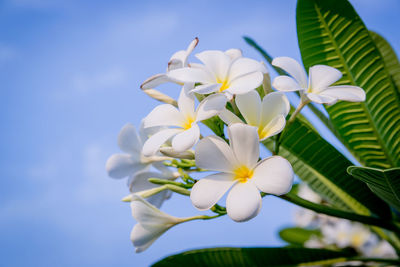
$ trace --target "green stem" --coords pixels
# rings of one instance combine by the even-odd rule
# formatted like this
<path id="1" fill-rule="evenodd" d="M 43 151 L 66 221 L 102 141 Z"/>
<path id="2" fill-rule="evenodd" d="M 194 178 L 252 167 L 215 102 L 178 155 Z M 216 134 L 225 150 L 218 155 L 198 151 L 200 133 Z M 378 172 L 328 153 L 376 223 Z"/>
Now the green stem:
<path id="1" fill-rule="evenodd" d="M 169 180 L 165 179 L 154 178 L 150 178 L 147 180 L 151 183 L 162 185 L 168 184 L 184 188 L 190 188 L 194 185 L 188 184 L 186 184 Z"/>
<path id="2" fill-rule="evenodd" d="M 356 221 L 361 223 L 380 227 L 394 232 L 400 233 L 399 227 L 392 221 L 387 221 L 374 217 L 366 216 L 344 211 L 340 210 L 327 206 L 311 202 L 299 197 L 292 193 L 288 193 L 285 195 L 277 196 L 280 198 L 297 205 L 314 211 L 320 213 L 340 218 L 347 219 L 352 221 Z"/>
<path id="3" fill-rule="evenodd" d="M 281 142 L 281 137 L 286 130 L 287 132 L 287 130 L 294 121 L 296 117 L 305 106 L 309 103 L 310 103 L 310 100 L 306 98 L 307 97 L 303 94 L 301 94 L 301 99 L 299 104 L 296 109 L 291 115 L 286 124 L 285 127 L 284 131 L 277 135 L 275 142 L 275 149 L 274 154 L 277 155 L 278 155 Z"/>

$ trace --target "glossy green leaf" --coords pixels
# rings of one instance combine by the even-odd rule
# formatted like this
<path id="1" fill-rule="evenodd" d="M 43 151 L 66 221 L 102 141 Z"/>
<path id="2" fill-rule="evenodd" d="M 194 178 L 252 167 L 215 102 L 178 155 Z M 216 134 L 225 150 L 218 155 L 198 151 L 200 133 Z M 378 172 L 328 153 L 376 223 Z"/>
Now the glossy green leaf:
<path id="1" fill-rule="evenodd" d="M 395 52 L 391 46 L 382 36 L 377 33 L 370 31 L 370 34 L 374 41 L 383 58 L 385 65 L 386 69 L 388 70 L 397 89 L 398 94 L 400 94 L 400 63 L 398 58 Z"/>
<path id="2" fill-rule="evenodd" d="M 314 130 L 305 123 L 298 119 L 287 128 L 281 138 L 280 155 L 289 160 L 296 174 L 316 192 L 328 202 L 336 207 L 348 211 L 352 211 L 364 215 L 370 215 L 370 211 L 383 217 L 390 217 L 390 211 L 388 206 L 371 192 L 366 184 L 360 181 L 353 179 L 346 171 L 347 167 L 354 165 L 329 143 L 325 140 Z M 268 139 L 264 144 L 270 151 L 273 147 L 273 141 Z"/>
<path id="3" fill-rule="evenodd" d="M 337 262 L 354 255 L 353 253 L 346 251 L 341 252 L 328 250 L 300 248 L 211 248 L 188 251 L 167 257 L 151 266 L 156 267 L 198 267 L 202 266 L 213 267 L 217 266 L 221 267 L 228 266 L 276 266 L 296 266 L 307 263 L 326 264 Z"/>
<path id="4" fill-rule="evenodd" d="M 389 72 L 386 68 L 382 57 L 367 29 L 351 5 L 347 0 L 299 0 L 297 7 L 297 29 L 299 45 L 305 69 L 317 64 L 329 65 L 338 69 L 343 73 L 343 78 L 336 84 L 341 85 L 352 85 L 359 86 L 365 90 L 367 97 L 366 101 L 361 103 L 354 103 L 341 101 L 334 105 L 325 107 L 333 124 L 340 134 L 345 145 L 362 164 L 369 167 L 388 168 L 400 165 L 400 99 L 393 83 Z"/>
<path id="5" fill-rule="evenodd" d="M 372 168 L 352 166 L 348 168 L 348 173 L 354 177 L 366 183 L 371 190 L 378 196 L 398 211 L 400 211 L 400 168 L 395 168 L 383 170 Z"/>
<path id="6" fill-rule="evenodd" d="M 279 234 L 280 238 L 290 244 L 294 245 L 303 246 L 305 242 L 306 242 L 313 236 L 321 236 L 321 234 L 319 230 L 311 230 L 298 227 L 292 227 L 290 228 L 286 228 L 279 231 Z"/>

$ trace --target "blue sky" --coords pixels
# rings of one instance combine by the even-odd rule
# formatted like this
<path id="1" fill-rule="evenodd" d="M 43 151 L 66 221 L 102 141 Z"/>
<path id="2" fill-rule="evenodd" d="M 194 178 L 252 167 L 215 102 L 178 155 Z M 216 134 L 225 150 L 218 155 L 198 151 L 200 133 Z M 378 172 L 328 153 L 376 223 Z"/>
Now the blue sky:
<path id="1" fill-rule="evenodd" d="M 226 218 L 205 222 L 190 222 L 171 229 L 142 254 L 135 254 L 128 236 L 134 223 L 128 205 L 119 201 L 128 192 L 124 182 L 108 178 L 103 167 L 109 155 L 118 152 L 116 140 L 120 128 L 129 121 L 138 127 L 140 121 L 157 103 L 139 90 L 140 83 L 153 74 L 164 71 L 169 58 L 175 51 L 185 48 L 194 37 L 199 36 L 200 42 L 196 50 L 241 48 L 246 56 L 261 59 L 242 39 L 243 35 L 251 36 L 274 56 L 289 56 L 299 59 L 295 27 L 295 1 L 174 1 L 95 1 L 3 0 L 0 4 L 0 70 L 1 94 L 0 117 L 2 125 L 0 148 L 2 152 L 0 159 L 1 180 L 0 193 L 0 257 L 4 266 L 146 266 L 163 257 L 183 250 L 213 246 L 273 246 L 282 244 L 276 236 L 277 229 L 290 224 L 294 207 L 278 199 L 271 197 L 264 199 L 262 213 L 248 223 L 235 223 Z M 353 4 L 369 28 L 380 33 L 391 42 L 396 51 L 400 51 L 400 37 L 398 33 L 400 2 L 393 0 L 376 1 L 352 0 Z M 190 216 L 198 213 L 184 197 L 175 196 L 163 206 L 163 210 L 175 216 Z M 175 98 L 179 90 L 172 86 L 165 86 L 161 89 Z M 335 144 L 335 140 L 323 132 Z"/>

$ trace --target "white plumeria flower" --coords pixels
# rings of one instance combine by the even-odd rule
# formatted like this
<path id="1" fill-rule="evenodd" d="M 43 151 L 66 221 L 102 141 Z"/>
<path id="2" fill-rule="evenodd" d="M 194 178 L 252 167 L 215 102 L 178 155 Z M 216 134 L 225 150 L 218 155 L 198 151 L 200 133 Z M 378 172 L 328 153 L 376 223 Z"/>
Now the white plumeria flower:
<path id="1" fill-rule="evenodd" d="M 226 203 L 227 214 L 235 221 L 239 222 L 246 221 L 254 217 L 259 213 L 262 201 L 259 190 L 269 194 L 280 195 L 285 194 L 290 191 L 293 181 L 293 171 L 289 162 L 285 159 L 279 156 L 273 156 L 258 162 L 259 154 L 259 140 L 256 127 L 238 123 L 228 127 L 228 133 L 230 142 L 230 146 L 222 139 L 216 136 L 210 136 L 205 138 L 200 141 L 196 148 L 195 155 L 196 165 L 197 167 L 219 172 L 201 179 L 193 186 L 190 197 L 193 204 L 198 210 L 205 210 L 209 209 L 216 204 L 221 197 L 231 188 L 227 196 Z"/>
<path id="2" fill-rule="evenodd" d="M 163 212 L 152 205 L 141 197 L 133 194 L 131 204 L 132 215 L 138 223 L 134 226 L 131 232 L 131 240 L 136 249 L 136 252 L 141 252 L 148 248 L 152 243 L 164 233 L 172 227 L 180 223 L 192 220 L 199 219 L 199 216 L 190 217 L 186 218 L 180 218 L 169 215 Z"/>
<path id="3" fill-rule="evenodd" d="M 168 157 L 158 157 L 160 156 L 147 157 L 142 154 L 142 148 L 144 143 L 147 139 L 147 137 L 150 132 L 145 130 L 142 123 L 138 134 L 132 124 L 128 123 L 121 130 L 118 136 L 118 145 L 124 153 L 113 154 L 113 155 L 109 157 L 106 163 L 106 169 L 110 177 L 118 179 L 133 175 L 137 172 L 149 169 L 151 165 L 158 169 L 163 170 L 164 167 L 160 161 L 166 160 Z"/>
<path id="4" fill-rule="evenodd" d="M 371 236 L 370 230 L 364 226 L 358 223 L 353 223 L 349 221 L 345 220 L 340 220 L 333 225 L 322 224 L 321 229 L 324 239 L 327 244 L 334 244 L 341 248 L 350 246 L 359 250 L 362 250 L 362 247 L 367 244 Z"/>
<path id="5" fill-rule="evenodd" d="M 177 172 L 173 172 L 165 166 L 163 166 L 164 168 L 163 172 L 146 171 L 142 171 L 137 173 L 128 180 L 129 191 L 133 194 L 144 191 L 159 187 L 159 185 L 151 183 L 147 180 L 150 178 L 156 178 L 161 179 L 174 180 L 181 175 Z M 161 192 L 146 198 L 148 202 L 159 208 L 165 200 L 170 198 L 172 192 L 168 190 L 165 190 Z"/>
<path id="6" fill-rule="evenodd" d="M 157 126 L 172 126 L 177 128 L 170 128 L 162 130 L 151 136 L 145 143 L 142 150 L 144 155 L 149 156 L 154 155 L 165 142 L 171 138 L 172 138 L 172 148 L 177 152 L 182 152 L 187 150 L 194 146 L 198 141 L 200 136 L 200 130 L 197 124 L 198 122 L 212 117 L 218 114 L 226 105 L 226 97 L 221 94 L 217 94 L 209 96 L 201 101 L 196 110 L 195 109 L 194 95 L 189 92 L 193 87 L 193 84 L 185 84 L 182 89 L 178 101 L 178 109 L 169 104 L 160 105 L 153 109 L 150 113 L 144 120 L 144 126 L 145 128 Z"/>
<path id="7" fill-rule="evenodd" d="M 169 71 L 185 67 L 189 66 L 188 65 L 187 59 L 198 43 L 198 38 L 196 37 L 189 45 L 187 49 L 185 50 L 181 50 L 173 54 L 170 59 L 168 63 L 167 72 L 165 73 L 157 74 L 149 78 L 142 83 L 141 88 L 145 90 L 150 89 L 156 87 L 161 84 L 169 82 L 173 82 L 178 83 L 176 80 L 172 79 L 167 75 Z"/>
<path id="8" fill-rule="evenodd" d="M 397 258 L 397 256 L 396 252 L 392 246 L 386 241 L 385 240 L 381 240 L 372 247 L 367 251 L 366 250 L 365 256 L 370 257 L 374 257 L 393 258 Z"/>
<path id="9" fill-rule="evenodd" d="M 364 91 L 361 87 L 347 85 L 335 86 L 330 86 L 342 77 L 342 73 L 338 70 L 332 67 L 324 65 L 316 65 L 309 68 L 309 78 L 308 83 L 306 72 L 299 62 L 289 57 L 277 57 L 272 61 L 272 65 L 276 66 L 282 69 L 292 76 L 279 76 L 274 79 L 273 86 L 280 91 L 298 91 L 312 101 L 321 104 L 333 104 L 340 100 L 355 102 L 365 101 L 366 96 Z"/>
<path id="10" fill-rule="evenodd" d="M 263 80 L 263 73 L 267 71 L 264 65 L 253 59 L 241 57 L 240 50 L 232 49 L 225 52 L 214 50 L 208 50 L 195 55 L 204 65 L 195 63 L 189 63 L 190 67 L 181 68 L 169 72 L 168 77 L 184 83 L 201 83 L 192 91 L 201 94 L 208 94 L 216 92 L 224 92 L 229 99 L 235 94 L 244 94 L 256 88 L 262 84 Z"/>
<path id="11" fill-rule="evenodd" d="M 270 93 L 264 97 L 262 101 L 258 93 L 254 90 L 245 94 L 237 95 L 235 99 L 236 105 L 243 116 L 247 124 L 258 128 L 258 134 L 261 141 L 279 133 L 284 129 L 286 123 L 285 119 L 290 109 L 290 105 L 288 99 L 283 93 L 277 92 Z M 240 123 L 243 121 L 229 110 L 225 109 L 218 115 L 226 124 L 230 125 L 234 123 Z"/>

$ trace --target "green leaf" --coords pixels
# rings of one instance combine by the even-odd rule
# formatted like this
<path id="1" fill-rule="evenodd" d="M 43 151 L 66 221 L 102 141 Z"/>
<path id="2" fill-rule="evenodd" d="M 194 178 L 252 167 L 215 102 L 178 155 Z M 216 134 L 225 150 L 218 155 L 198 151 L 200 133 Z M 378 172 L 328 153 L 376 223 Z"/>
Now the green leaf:
<path id="1" fill-rule="evenodd" d="M 368 167 L 388 168 L 400 165 L 400 99 L 380 53 L 364 24 L 351 5 L 347 0 L 299 0 L 297 7 L 297 29 L 299 45 L 305 69 L 317 64 L 329 65 L 338 69 L 343 73 L 343 78 L 336 84 L 359 86 L 365 90 L 367 97 L 365 102 L 355 103 L 341 101 L 334 105 L 325 107 L 333 124 L 341 136 L 344 143 L 360 163 Z"/>
<path id="2" fill-rule="evenodd" d="M 389 43 L 381 36 L 379 34 L 372 31 L 369 31 L 371 36 L 375 43 L 383 58 L 385 65 L 386 69 L 388 70 L 397 89 L 398 94 L 400 94 L 400 65 L 399 60 L 395 52 Z"/>
<path id="3" fill-rule="evenodd" d="M 383 170 L 372 168 L 362 167 L 350 166 L 347 170 L 349 174 L 358 179 L 366 183 L 371 190 L 382 199 L 398 211 L 400 211 L 400 168 L 395 168 Z"/>
<path id="4" fill-rule="evenodd" d="M 290 244 L 294 245 L 303 246 L 305 242 L 309 240 L 312 236 L 321 236 L 321 232 L 318 230 L 311 230 L 298 227 L 292 227 L 290 228 L 286 228 L 279 231 L 279 234 L 280 238 Z"/>
<path id="5" fill-rule="evenodd" d="M 212 267 L 217 266 L 221 267 L 226 266 L 277 266 L 296 266 L 300 264 L 310 263 L 326 264 L 343 261 L 348 257 L 355 256 L 352 252 L 347 251 L 343 252 L 319 249 L 295 248 L 209 248 L 207 249 L 193 250 L 170 256 L 155 263 L 152 267 L 183 267 L 192 266 L 190 267 L 203 266 Z"/>
<path id="6" fill-rule="evenodd" d="M 377 214 L 383 217 L 390 217 L 390 211 L 388 206 L 371 192 L 366 184 L 360 181 L 353 179 L 346 171 L 347 167 L 353 165 L 350 161 L 325 140 L 314 130 L 305 123 L 297 118 L 284 132 L 281 138 L 281 145 L 279 154 L 288 160 L 291 164 L 296 174 L 324 199 L 334 206 L 343 210 L 355 212 L 364 215 Z M 269 149 L 273 149 L 273 140 L 268 140 L 263 144 Z"/>

